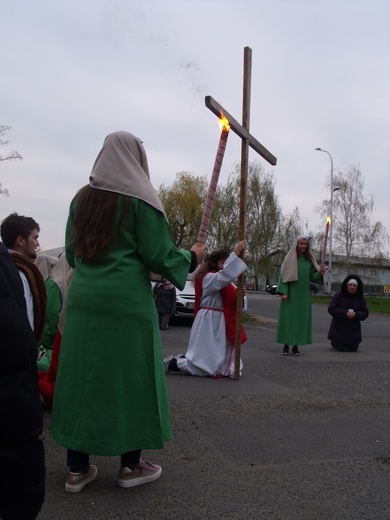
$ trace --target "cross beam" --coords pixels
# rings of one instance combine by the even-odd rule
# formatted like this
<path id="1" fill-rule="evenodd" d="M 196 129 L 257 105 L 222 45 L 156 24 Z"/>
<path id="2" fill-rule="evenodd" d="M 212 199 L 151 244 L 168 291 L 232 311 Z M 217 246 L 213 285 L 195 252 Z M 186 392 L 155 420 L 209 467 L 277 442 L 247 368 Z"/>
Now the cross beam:
<path id="1" fill-rule="evenodd" d="M 230 129 L 234 131 L 240 138 L 248 141 L 249 146 L 253 149 L 271 165 L 276 165 L 277 161 L 276 157 L 270 152 L 250 134 L 250 132 L 236 121 L 236 119 L 232 116 L 216 101 L 210 96 L 205 96 L 205 103 L 206 107 L 210 109 L 216 116 L 221 117 L 221 112 L 225 116 L 229 123 Z"/>

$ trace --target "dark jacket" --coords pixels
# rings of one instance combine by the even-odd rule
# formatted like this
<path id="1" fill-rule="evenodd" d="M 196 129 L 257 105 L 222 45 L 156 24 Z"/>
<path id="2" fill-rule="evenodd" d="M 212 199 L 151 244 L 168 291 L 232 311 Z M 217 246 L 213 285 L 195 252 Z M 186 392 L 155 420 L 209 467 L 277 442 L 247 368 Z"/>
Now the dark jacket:
<path id="1" fill-rule="evenodd" d="M 153 293 L 155 298 L 156 309 L 159 314 L 175 314 L 176 310 L 176 291 L 175 286 L 168 290 L 164 288 L 164 283 L 156 283 L 153 289 Z"/>
<path id="2" fill-rule="evenodd" d="M 39 396 L 37 366 L 37 344 L 28 320 L 22 282 L 17 267 L 6 247 L 0 241 L 0 386 L 0 409 L 1 413 L 0 446 L 38 436 L 42 431 L 42 407 Z"/>
<path id="3" fill-rule="evenodd" d="M 328 338 L 338 344 L 345 345 L 354 345 L 358 344 L 362 341 L 361 328 L 361 322 L 367 318 L 369 314 L 364 296 L 363 282 L 357 275 L 349 274 L 342 283 L 341 292 L 335 293 L 328 307 L 328 312 L 333 316 L 328 334 Z M 348 281 L 354 278 L 358 284 L 358 289 L 354 294 L 350 294 L 347 289 Z M 356 313 L 356 317 L 352 319 L 347 318 L 348 309 L 353 309 Z"/>

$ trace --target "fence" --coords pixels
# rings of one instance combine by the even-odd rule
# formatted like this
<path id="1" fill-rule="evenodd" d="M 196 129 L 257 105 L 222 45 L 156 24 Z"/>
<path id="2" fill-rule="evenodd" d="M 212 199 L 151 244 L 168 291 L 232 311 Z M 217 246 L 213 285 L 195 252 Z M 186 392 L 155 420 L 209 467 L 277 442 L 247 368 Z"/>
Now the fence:
<path id="1" fill-rule="evenodd" d="M 390 296 L 390 286 L 385 286 L 377 284 L 364 284 L 364 294 L 371 296 Z M 341 282 L 335 282 L 331 284 L 332 294 L 341 290 Z M 324 288 L 324 292 L 328 291 L 327 290 L 327 286 L 325 283 Z"/>

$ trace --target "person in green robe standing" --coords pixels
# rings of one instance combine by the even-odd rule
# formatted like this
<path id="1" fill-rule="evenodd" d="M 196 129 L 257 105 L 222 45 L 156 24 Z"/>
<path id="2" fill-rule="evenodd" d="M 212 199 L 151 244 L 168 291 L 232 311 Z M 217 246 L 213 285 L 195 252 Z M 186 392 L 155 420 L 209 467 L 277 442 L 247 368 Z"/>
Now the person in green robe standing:
<path id="1" fill-rule="evenodd" d="M 119 486 L 127 488 L 155 480 L 161 475 L 161 467 L 140 458 L 141 450 L 163 448 L 164 442 L 172 437 L 158 317 L 149 276 L 152 271 L 169 279 L 181 290 L 184 286 L 188 275 L 203 259 L 205 246 L 194 245 L 189 252 L 173 246 L 169 226 L 161 203 L 150 181 L 146 154 L 141 140 L 128 132 L 120 131 L 108 135 L 96 160 L 88 184 L 79 191 L 71 203 L 66 230 L 65 247 L 66 257 L 74 272 L 69 289 L 53 406 L 51 432 L 57 443 L 67 448 L 67 464 L 70 470 L 65 486 L 66 491 L 76 493 L 97 477 L 97 467 L 89 463 L 89 455 L 121 456 L 121 464 L 117 481 Z"/>
<path id="2" fill-rule="evenodd" d="M 312 315 L 310 291 L 310 282 L 323 284 L 324 267 L 319 267 L 310 248 L 310 244 L 306 237 L 300 235 L 293 243 L 282 264 L 276 292 L 281 295 L 276 338 L 276 342 L 284 345 L 281 355 L 289 355 L 289 346 L 292 345 L 292 355 L 297 356 L 301 355 L 297 346 L 312 344 Z"/>

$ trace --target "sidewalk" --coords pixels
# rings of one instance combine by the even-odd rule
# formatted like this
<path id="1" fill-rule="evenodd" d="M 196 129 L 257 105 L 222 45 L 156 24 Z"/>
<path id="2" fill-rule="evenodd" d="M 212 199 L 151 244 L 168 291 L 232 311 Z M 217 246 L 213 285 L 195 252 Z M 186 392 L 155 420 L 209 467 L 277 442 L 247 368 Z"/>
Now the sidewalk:
<path id="1" fill-rule="evenodd" d="M 325 342 L 301 348 L 302 357 L 282 357 L 274 342 L 274 331 L 268 327 L 246 327 L 249 340 L 242 348 L 244 370 L 241 380 L 199 378 L 168 373 L 167 379 L 172 415 L 173 437 L 164 450 L 144 453 L 145 457 L 163 466 L 163 476 L 156 482 L 128 490 L 116 486 L 118 458 L 93 457 L 91 461 L 99 466 L 99 477 L 76 496 L 64 493 L 64 484 L 67 472 L 65 465 L 65 450 L 54 443 L 49 432 L 50 412 L 45 412 L 45 441 L 47 453 L 47 498 L 38 520 L 61 519 L 211 520 L 215 519 L 316 520 L 388 520 L 390 516 L 390 445 L 389 392 L 390 350 L 374 346 L 355 354 L 336 352 Z M 188 341 L 189 327 L 176 326 L 162 332 L 164 355 L 184 352 Z"/>

